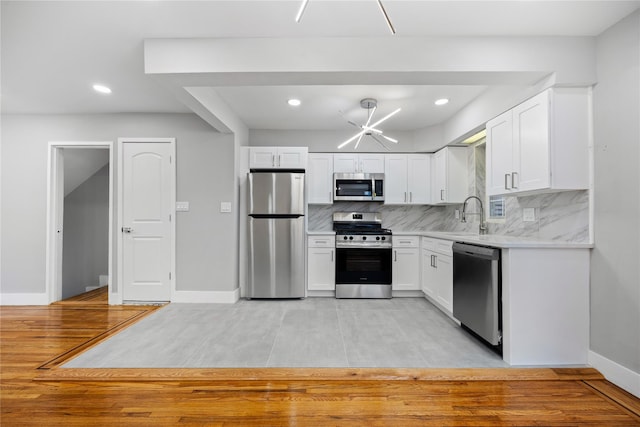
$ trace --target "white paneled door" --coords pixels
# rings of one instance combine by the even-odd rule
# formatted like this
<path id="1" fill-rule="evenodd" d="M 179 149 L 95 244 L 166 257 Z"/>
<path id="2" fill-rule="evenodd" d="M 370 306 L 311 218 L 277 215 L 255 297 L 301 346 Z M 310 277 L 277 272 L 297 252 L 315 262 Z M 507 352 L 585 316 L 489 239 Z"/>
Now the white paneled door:
<path id="1" fill-rule="evenodd" d="M 122 153 L 122 210 L 121 223 L 122 243 L 122 257 L 123 301 L 171 301 L 173 253 L 173 227 L 175 199 L 175 168 L 173 162 L 175 143 L 173 139 L 156 141 L 123 140 L 121 145 Z"/>

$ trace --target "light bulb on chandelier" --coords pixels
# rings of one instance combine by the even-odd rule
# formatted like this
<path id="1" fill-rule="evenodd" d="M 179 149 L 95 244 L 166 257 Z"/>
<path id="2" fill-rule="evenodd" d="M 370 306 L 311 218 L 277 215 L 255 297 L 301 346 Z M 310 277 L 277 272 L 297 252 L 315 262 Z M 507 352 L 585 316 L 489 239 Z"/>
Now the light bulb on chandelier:
<path id="1" fill-rule="evenodd" d="M 362 108 L 367 109 L 367 122 L 363 125 L 359 125 L 350 120 L 348 123 L 362 130 L 339 145 L 337 149 L 341 149 L 353 141 L 357 139 L 354 150 L 358 148 L 363 136 L 369 136 L 386 150 L 390 150 L 379 137 L 381 137 L 390 142 L 397 144 L 399 140 L 384 135 L 382 130 L 375 128 L 380 124 L 399 112 L 402 108 L 398 108 L 374 123 L 370 125 L 370 123 L 377 109 L 377 100 L 372 98 L 366 98 L 359 101 Z"/>

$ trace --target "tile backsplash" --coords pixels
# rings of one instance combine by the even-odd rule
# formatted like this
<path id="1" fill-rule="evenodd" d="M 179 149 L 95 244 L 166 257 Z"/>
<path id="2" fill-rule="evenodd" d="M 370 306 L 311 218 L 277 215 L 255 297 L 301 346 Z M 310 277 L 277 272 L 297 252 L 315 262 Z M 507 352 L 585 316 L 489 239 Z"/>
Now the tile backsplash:
<path id="1" fill-rule="evenodd" d="M 589 191 L 579 190 L 527 196 L 505 196 L 505 219 L 488 223 L 488 233 L 493 234 L 573 242 L 589 242 Z M 467 223 L 461 223 L 455 216 L 457 210 L 462 208 L 461 204 L 444 206 L 402 205 L 396 206 L 370 202 L 337 202 L 332 205 L 310 205 L 308 215 L 308 230 L 313 231 L 332 231 L 332 212 L 380 212 L 382 216 L 383 226 L 397 232 L 444 231 L 478 232 L 478 215 L 469 216 Z M 469 195 L 476 195 L 484 200 L 485 165 L 484 146 L 469 147 Z M 534 221 L 524 221 L 523 217 L 525 208 L 533 208 Z M 467 211 L 476 212 L 475 202 L 470 202 L 467 207 Z"/>
<path id="2" fill-rule="evenodd" d="M 488 233 L 493 234 L 575 242 L 587 242 L 589 238 L 589 214 L 588 191 L 582 190 L 520 197 L 513 196 L 506 197 L 506 217 L 504 222 L 488 222 Z M 418 231 L 449 231 L 476 232 L 478 228 L 478 217 L 473 215 L 466 224 L 455 218 L 455 209 L 461 209 L 461 205 L 437 206 L 391 206 L 380 203 L 354 202 L 337 202 L 332 205 L 310 205 L 308 215 L 308 227 L 310 231 L 332 231 L 332 214 L 337 211 L 352 212 L 380 212 L 382 216 L 383 226 L 397 232 Z M 535 220 L 528 222 L 523 221 L 523 212 L 524 208 L 534 208 Z M 475 205 L 469 203 L 468 209 L 475 213 Z"/>

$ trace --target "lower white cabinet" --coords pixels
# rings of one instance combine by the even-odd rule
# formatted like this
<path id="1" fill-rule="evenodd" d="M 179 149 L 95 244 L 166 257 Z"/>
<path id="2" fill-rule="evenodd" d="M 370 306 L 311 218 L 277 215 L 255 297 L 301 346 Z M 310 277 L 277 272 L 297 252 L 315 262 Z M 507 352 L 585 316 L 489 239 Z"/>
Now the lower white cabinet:
<path id="1" fill-rule="evenodd" d="M 420 290 L 420 261 L 419 236 L 393 236 L 392 271 L 392 290 Z"/>
<path id="2" fill-rule="evenodd" d="M 453 307 L 453 267 L 452 242 L 444 240 L 422 237 L 422 259 L 421 270 L 422 268 L 421 288 L 427 297 L 438 304 L 444 311 L 451 315 Z"/>
<path id="3" fill-rule="evenodd" d="M 308 236 L 308 246 L 307 261 L 308 265 L 307 272 L 307 284 L 308 290 L 317 291 L 335 291 L 335 236 L 322 235 L 324 236 Z"/>

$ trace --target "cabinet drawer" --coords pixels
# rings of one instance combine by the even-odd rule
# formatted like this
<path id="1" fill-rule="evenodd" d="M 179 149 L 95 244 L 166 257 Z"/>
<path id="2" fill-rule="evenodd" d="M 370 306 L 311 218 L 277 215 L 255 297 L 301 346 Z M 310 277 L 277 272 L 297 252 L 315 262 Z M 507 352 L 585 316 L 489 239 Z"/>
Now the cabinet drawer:
<path id="1" fill-rule="evenodd" d="M 392 238 L 392 242 L 393 247 L 419 247 L 419 236 L 395 236 L 395 234 Z"/>
<path id="2" fill-rule="evenodd" d="M 308 236 L 308 247 L 335 247 L 335 236 L 325 235 L 327 236 Z"/>
<path id="3" fill-rule="evenodd" d="M 452 249 L 453 241 L 432 238 L 426 237 L 421 237 L 421 244 L 423 249 L 426 249 L 446 255 L 452 256 Z"/>

